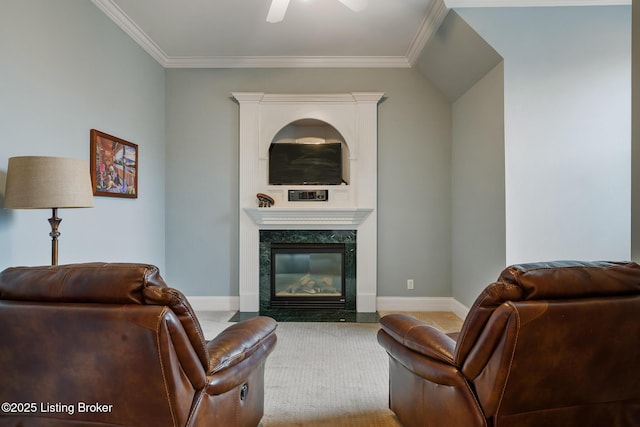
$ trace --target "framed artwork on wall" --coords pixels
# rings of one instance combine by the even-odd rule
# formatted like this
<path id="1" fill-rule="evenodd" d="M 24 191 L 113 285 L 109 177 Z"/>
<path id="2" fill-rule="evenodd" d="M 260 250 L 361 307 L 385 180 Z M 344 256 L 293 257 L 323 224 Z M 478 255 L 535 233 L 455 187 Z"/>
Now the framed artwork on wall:
<path id="1" fill-rule="evenodd" d="M 138 145 L 92 128 L 90 132 L 90 170 L 94 196 L 100 196 L 134 198 L 138 198 Z"/>

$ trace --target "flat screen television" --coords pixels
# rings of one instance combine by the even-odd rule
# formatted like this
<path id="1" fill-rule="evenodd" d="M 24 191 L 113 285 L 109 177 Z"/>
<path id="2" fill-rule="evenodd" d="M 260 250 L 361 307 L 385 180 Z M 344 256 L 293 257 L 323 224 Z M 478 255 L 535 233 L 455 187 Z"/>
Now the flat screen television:
<path id="1" fill-rule="evenodd" d="M 342 185 L 342 144 L 337 142 L 316 144 L 300 143 L 272 143 L 269 152 L 269 185 Z"/>

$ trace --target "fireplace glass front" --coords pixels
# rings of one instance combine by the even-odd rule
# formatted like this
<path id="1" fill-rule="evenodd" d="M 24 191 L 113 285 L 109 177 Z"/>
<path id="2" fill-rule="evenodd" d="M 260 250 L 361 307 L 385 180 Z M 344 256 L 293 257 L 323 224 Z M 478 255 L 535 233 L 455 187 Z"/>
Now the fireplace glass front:
<path id="1" fill-rule="evenodd" d="M 345 308 L 345 245 L 340 243 L 334 244 L 284 244 L 272 243 L 271 248 L 271 307 L 312 308 Z"/>

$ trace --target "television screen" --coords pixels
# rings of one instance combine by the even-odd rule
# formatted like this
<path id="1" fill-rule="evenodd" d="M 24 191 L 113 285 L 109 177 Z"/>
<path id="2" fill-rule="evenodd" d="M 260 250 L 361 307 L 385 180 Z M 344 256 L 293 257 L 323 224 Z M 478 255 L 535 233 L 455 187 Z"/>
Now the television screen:
<path id="1" fill-rule="evenodd" d="M 331 143 L 310 144 L 304 143 L 272 143 L 269 152 L 269 185 L 342 185 L 342 143 Z"/>

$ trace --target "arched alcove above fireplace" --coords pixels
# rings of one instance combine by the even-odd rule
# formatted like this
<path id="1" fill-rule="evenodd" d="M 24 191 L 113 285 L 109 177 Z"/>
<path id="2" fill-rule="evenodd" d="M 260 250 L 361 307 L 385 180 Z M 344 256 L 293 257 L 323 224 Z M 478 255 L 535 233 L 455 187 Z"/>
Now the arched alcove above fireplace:
<path id="1" fill-rule="evenodd" d="M 348 185 L 350 179 L 349 156 L 349 147 L 341 133 L 330 124 L 320 120 L 312 119 L 300 119 L 286 125 L 275 136 L 269 148 L 268 155 L 268 185 L 318 185 L 322 186 L 333 185 Z"/>
<path id="2" fill-rule="evenodd" d="M 272 94 L 243 92 L 232 95 L 239 104 L 239 215 L 240 238 L 239 243 L 239 278 L 240 312 L 258 312 L 260 299 L 259 234 L 260 230 L 353 230 L 357 232 L 356 312 L 375 312 L 377 291 L 376 267 L 377 246 L 377 106 L 383 93 L 365 92 L 338 94 Z M 342 159 L 340 182 L 309 182 L 298 181 L 274 183 L 270 181 L 270 153 L 277 144 L 317 144 L 326 147 L 336 143 L 340 145 L 340 155 Z M 261 192 L 275 202 L 269 207 L 259 206 L 257 196 Z"/>

